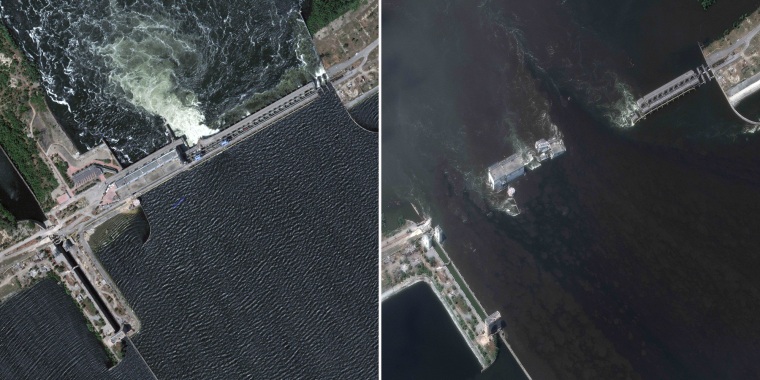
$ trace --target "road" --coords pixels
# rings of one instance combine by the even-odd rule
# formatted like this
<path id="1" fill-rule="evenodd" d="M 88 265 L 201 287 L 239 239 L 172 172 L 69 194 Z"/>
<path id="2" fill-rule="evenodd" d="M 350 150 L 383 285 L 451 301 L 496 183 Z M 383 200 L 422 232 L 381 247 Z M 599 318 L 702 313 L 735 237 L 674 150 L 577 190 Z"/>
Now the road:
<path id="1" fill-rule="evenodd" d="M 353 57 L 343 62 L 330 67 L 327 71 L 329 77 L 332 77 L 339 73 L 348 68 L 361 59 L 362 63 L 355 68 L 355 69 L 350 72 L 345 73 L 342 78 L 347 78 L 352 76 L 352 72 L 358 69 L 365 63 L 367 59 L 369 54 L 379 45 L 379 39 L 372 42 L 363 49 L 355 54 Z M 340 83 L 340 80 L 334 83 L 335 84 Z"/>
<path id="2" fill-rule="evenodd" d="M 39 249 L 46 245 L 50 244 L 50 239 L 57 235 L 66 236 L 88 230 L 119 213 L 134 197 L 125 197 L 106 206 L 101 206 L 100 202 L 106 190 L 107 186 L 145 163 L 141 160 L 109 179 L 108 183 L 101 183 L 73 197 L 64 204 L 54 207 L 51 213 L 57 212 L 82 199 L 86 199 L 88 205 L 62 220 L 57 221 L 55 226 L 38 232 L 26 239 L 0 252 L 0 260 L 11 258 L 26 251 Z M 254 114 L 247 117 L 234 125 L 215 135 L 202 139 L 199 145 L 204 145 L 207 154 L 202 161 L 195 161 L 184 166 L 179 169 L 160 178 L 135 191 L 135 197 L 145 193 L 180 173 L 191 168 L 249 136 L 274 123 L 279 120 L 314 100 L 318 95 L 312 84 L 307 84 Z M 227 146 L 220 146 L 219 141 L 227 137 L 233 138 Z M 201 147 L 197 145 L 188 151 L 190 154 Z M 29 246 L 24 246 L 32 242 L 36 242 Z M 150 160 L 151 155 L 145 158 Z M 171 148 L 177 145 L 173 143 Z"/>
<path id="3" fill-rule="evenodd" d="M 396 250 L 404 246 L 411 240 L 421 236 L 426 232 L 431 231 L 431 220 L 430 218 L 418 224 L 410 223 L 405 224 L 401 231 L 381 241 L 381 247 L 383 255 L 384 256 L 391 253 L 395 253 Z"/>
<path id="4" fill-rule="evenodd" d="M 737 59 L 742 54 L 734 54 L 723 63 L 718 66 L 713 67 L 714 64 L 730 54 L 741 45 L 743 45 L 742 52 L 747 48 L 751 40 L 760 30 L 760 23 L 755 28 L 750 31 L 728 47 L 719 50 L 712 53 L 706 57 L 706 61 L 711 68 L 716 71 Z"/>

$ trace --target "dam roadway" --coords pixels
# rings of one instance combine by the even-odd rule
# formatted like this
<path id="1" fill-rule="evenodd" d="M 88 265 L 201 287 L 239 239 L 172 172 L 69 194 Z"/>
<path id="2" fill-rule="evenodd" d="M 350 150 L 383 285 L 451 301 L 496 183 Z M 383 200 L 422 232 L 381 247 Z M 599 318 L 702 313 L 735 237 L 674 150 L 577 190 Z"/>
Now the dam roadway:
<path id="1" fill-rule="evenodd" d="M 318 87 L 315 82 L 304 86 L 220 132 L 202 139 L 194 147 L 188 148 L 184 139 L 177 139 L 126 168 L 108 179 L 106 183 L 101 183 L 75 196 L 66 204 L 74 204 L 82 200 L 88 202 L 85 206 L 46 229 L 40 231 L 0 252 L 0 259 L 7 259 L 21 255 L 25 252 L 42 248 L 51 244 L 51 240 L 77 235 L 100 224 L 125 210 L 138 197 L 181 173 L 202 163 L 309 104 L 326 91 L 331 91 L 329 85 Z"/>
<path id="2" fill-rule="evenodd" d="M 696 88 L 708 82 L 714 78 L 712 71 L 707 65 L 702 65 L 679 76 L 651 92 L 636 100 L 636 110 L 632 119 L 633 124 L 644 118 L 651 113 L 661 108 L 679 97 Z"/>
<path id="3" fill-rule="evenodd" d="M 190 169 L 203 162 L 298 110 L 315 100 L 325 87 L 316 87 L 314 83 L 309 83 L 257 112 L 243 119 L 231 126 L 211 136 L 201 138 L 195 146 L 189 148 L 183 139 L 176 139 L 167 145 L 130 166 L 109 179 L 103 201 L 106 205 L 117 200 L 122 200 L 132 197 L 138 197 L 151 189 L 172 178 L 181 172 Z"/>

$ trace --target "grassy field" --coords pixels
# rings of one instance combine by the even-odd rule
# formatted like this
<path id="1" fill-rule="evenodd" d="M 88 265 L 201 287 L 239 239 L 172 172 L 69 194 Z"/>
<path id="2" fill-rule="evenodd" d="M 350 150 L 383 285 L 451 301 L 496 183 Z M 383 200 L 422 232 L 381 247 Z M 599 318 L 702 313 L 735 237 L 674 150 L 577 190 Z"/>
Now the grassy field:
<path id="1" fill-rule="evenodd" d="M 22 289 L 19 285 L 17 281 L 14 281 L 10 284 L 0 286 L 0 299 L 2 299 L 13 293 L 17 292 Z"/>
<path id="2" fill-rule="evenodd" d="M 447 266 L 455 280 L 466 296 L 480 317 L 484 319 L 488 316 L 487 315 L 478 302 L 474 295 L 470 291 L 457 269 L 452 265 Z M 433 245 L 439 255 L 445 263 L 450 262 L 450 258 L 448 257 L 437 243 L 433 244 Z"/>

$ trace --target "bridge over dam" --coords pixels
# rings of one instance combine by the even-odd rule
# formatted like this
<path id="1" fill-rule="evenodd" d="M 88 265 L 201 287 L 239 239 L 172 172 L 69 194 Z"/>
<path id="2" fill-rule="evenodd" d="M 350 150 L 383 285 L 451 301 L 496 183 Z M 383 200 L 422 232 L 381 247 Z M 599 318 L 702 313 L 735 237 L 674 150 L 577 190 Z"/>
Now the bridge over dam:
<path id="1" fill-rule="evenodd" d="M 220 153 L 255 133 L 267 127 L 309 104 L 325 91 L 329 85 L 320 85 L 320 82 L 313 82 L 302 87 L 253 114 L 248 116 L 231 126 L 211 136 L 203 137 L 194 147 L 188 147 L 184 139 L 179 138 L 131 165 L 108 179 L 101 203 L 106 208 L 110 208 L 120 201 L 132 197 L 137 197 L 180 173 L 197 165 Z"/>
<path id="2" fill-rule="evenodd" d="M 687 72 L 681 75 L 653 91 L 636 100 L 636 111 L 632 118 L 632 124 L 634 124 L 651 113 L 663 107 L 677 98 L 698 87 L 708 82 L 714 78 L 711 68 L 705 64 Z"/>

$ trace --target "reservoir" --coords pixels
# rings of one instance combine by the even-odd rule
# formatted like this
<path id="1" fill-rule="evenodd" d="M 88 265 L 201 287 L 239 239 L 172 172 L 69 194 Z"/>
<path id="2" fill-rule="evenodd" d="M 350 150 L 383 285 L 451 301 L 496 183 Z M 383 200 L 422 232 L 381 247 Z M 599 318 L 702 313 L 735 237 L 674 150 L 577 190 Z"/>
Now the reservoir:
<path id="1" fill-rule="evenodd" d="M 377 371 L 377 171 L 377 135 L 354 124 L 334 92 L 326 92 L 307 106 L 196 167 L 177 176 L 140 198 L 150 228 L 150 238 L 144 243 L 144 228 L 127 228 L 125 233 L 96 253 L 140 319 L 143 328 L 132 340 L 158 378 L 278 378 L 287 377 L 350 378 L 375 378 Z"/>
<path id="2" fill-rule="evenodd" d="M 383 334 L 382 357 L 382 374 L 384 379 L 414 379 L 431 378 L 464 379 L 473 378 L 479 374 L 481 369 L 480 365 L 436 295 L 426 283 L 420 282 L 383 302 L 382 307 L 382 328 Z"/>
<path id="3" fill-rule="evenodd" d="M 108 357 L 102 345 L 88 329 L 84 317 L 63 287 L 52 280 L 46 279 L 0 304 L 0 375 L 1 379 L 32 379 L 49 380 L 69 378 L 74 379 L 152 379 L 150 372 L 133 347 L 127 344 L 124 360 L 116 367 L 111 370 L 107 368 Z"/>

